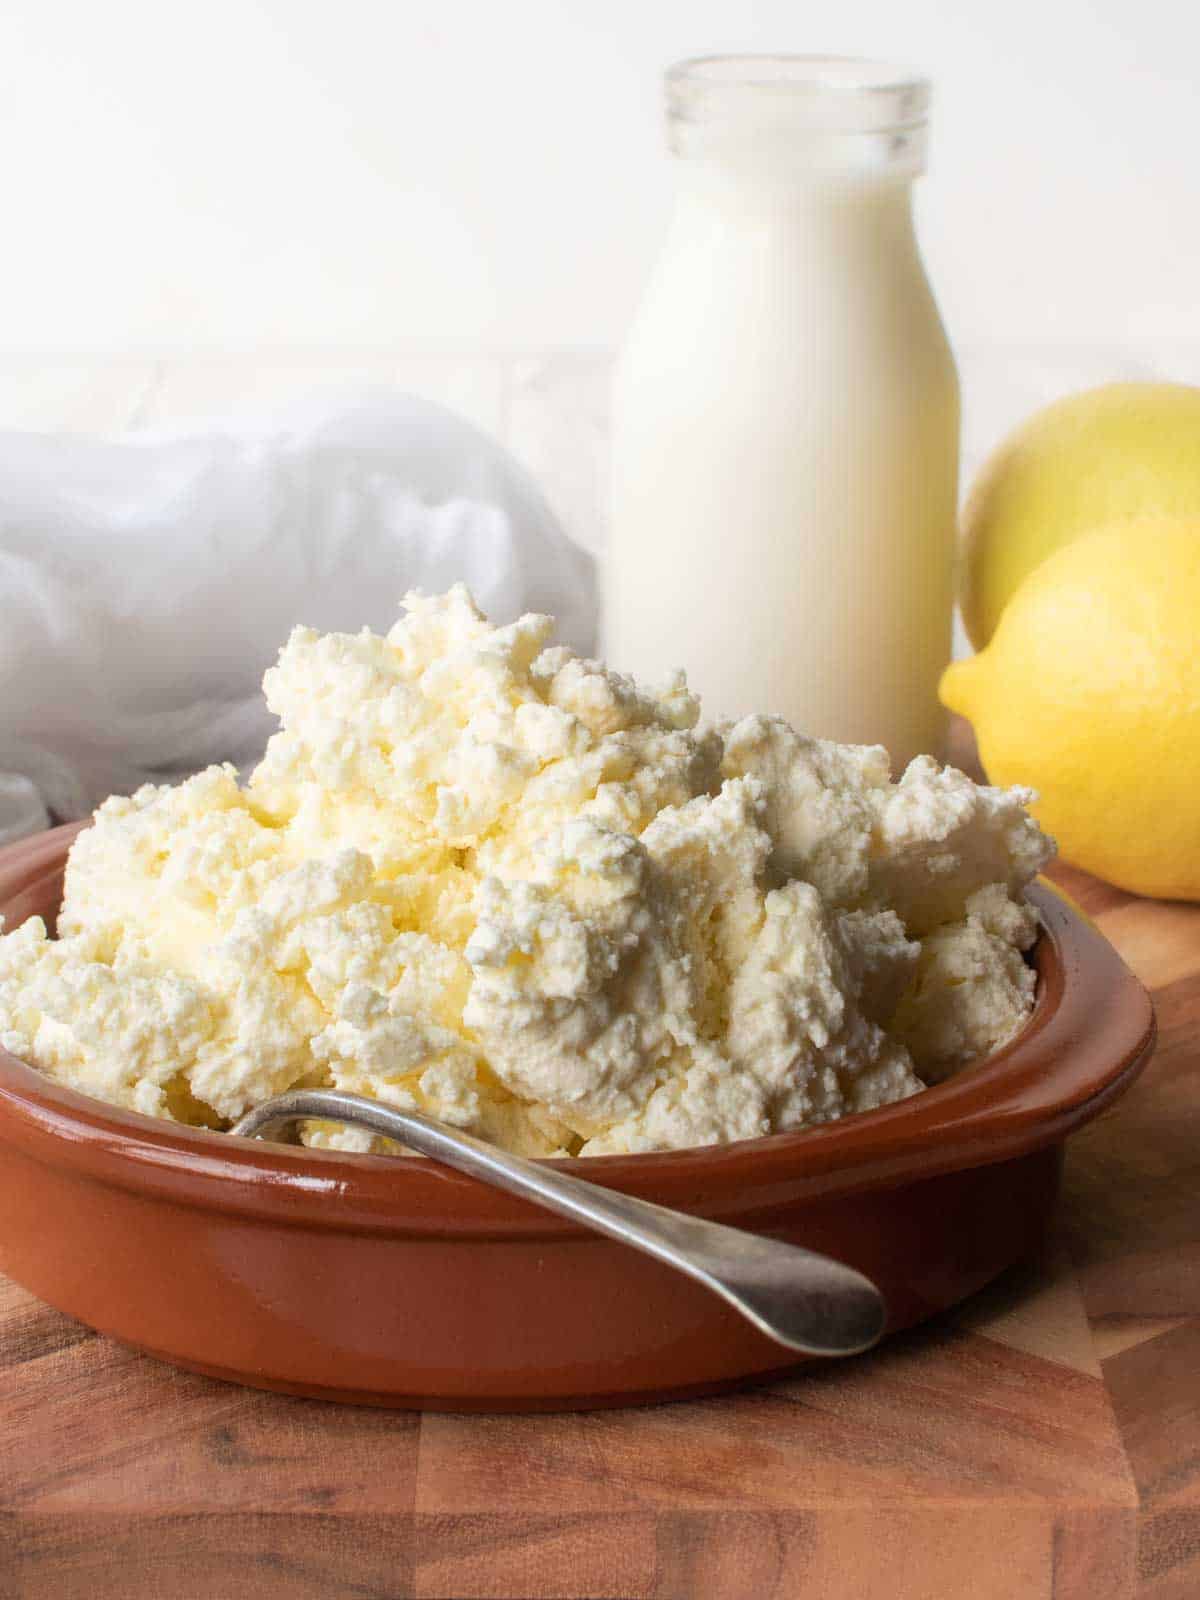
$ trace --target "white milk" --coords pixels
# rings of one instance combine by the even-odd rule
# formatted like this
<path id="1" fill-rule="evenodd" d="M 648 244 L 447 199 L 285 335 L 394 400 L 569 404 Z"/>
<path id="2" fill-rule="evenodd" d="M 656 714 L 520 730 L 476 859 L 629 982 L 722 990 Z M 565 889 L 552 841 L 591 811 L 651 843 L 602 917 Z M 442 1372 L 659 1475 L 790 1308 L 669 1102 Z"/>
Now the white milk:
<path id="1" fill-rule="evenodd" d="M 612 664 L 652 681 L 683 665 L 710 718 L 764 710 L 780 713 L 802 730 L 844 741 L 885 743 L 897 764 L 939 745 L 944 727 L 935 687 L 950 650 L 959 413 L 955 368 L 920 259 L 911 217 L 911 180 L 921 168 L 927 86 L 861 62 L 741 58 L 685 64 L 667 76 L 680 189 L 665 247 L 620 362 L 615 385 L 612 524 L 605 597 L 605 655 Z"/>

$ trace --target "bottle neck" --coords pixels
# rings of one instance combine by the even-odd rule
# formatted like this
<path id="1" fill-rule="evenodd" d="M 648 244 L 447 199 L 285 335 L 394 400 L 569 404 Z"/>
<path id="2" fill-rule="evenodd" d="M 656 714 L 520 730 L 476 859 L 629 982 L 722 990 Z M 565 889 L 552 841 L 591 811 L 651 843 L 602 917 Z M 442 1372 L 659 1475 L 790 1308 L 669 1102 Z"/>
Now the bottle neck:
<path id="1" fill-rule="evenodd" d="M 705 217 L 762 226 L 802 219 L 806 228 L 818 228 L 833 235 L 874 237 L 880 244 L 894 245 L 913 238 L 912 179 L 902 174 L 868 175 L 853 171 L 814 171 L 802 165 L 694 157 L 677 161 L 677 217 L 694 220 Z"/>
<path id="2" fill-rule="evenodd" d="M 669 147 L 681 158 L 734 168 L 745 174 L 790 174 L 796 182 L 844 185 L 913 178 L 924 170 L 930 93 L 928 81 L 882 63 L 843 58 L 787 56 L 744 56 L 693 60 L 676 64 L 666 75 L 666 122 Z"/>

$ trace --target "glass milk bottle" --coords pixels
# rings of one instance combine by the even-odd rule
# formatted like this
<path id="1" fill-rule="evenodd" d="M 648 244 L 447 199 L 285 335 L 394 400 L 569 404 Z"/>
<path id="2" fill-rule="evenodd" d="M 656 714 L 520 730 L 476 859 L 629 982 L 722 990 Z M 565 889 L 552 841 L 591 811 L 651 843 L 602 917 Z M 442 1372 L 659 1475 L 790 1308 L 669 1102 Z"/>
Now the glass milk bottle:
<path id="1" fill-rule="evenodd" d="M 896 766 L 939 745 L 944 727 L 935 687 L 950 651 L 959 415 L 955 366 L 917 250 L 910 185 L 923 168 L 928 84 L 875 63 L 827 58 L 743 57 L 685 61 L 666 75 L 669 136 L 678 167 L 678 195 L 665 246 L 620 360 L 615 381 L 612 522 L 605 595 L 605 654 L 612 665 L 654 682 L 682 665 L 712 719 L 767 710 L 820 737 L 888 746 Z"/>

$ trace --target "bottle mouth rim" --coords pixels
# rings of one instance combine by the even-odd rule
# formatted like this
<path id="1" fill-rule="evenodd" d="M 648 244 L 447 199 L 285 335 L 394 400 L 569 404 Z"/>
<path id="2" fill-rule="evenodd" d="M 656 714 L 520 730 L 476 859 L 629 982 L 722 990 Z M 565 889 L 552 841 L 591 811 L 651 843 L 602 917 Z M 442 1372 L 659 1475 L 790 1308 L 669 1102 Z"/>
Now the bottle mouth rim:
<path id="1" fill-rule="evenodd" d="M 920 129 L 927 122 L 932 88 L 927 76 L 903 66 L 877 59 L 830 55 L 780 54 L 715 54 L 684 59 L 670 66 L 663 77 L 670 121 L 690 124 L 765 119 L 774 122 L 784 121 L 795 128 L 848 133 L 879 133 Z"/>

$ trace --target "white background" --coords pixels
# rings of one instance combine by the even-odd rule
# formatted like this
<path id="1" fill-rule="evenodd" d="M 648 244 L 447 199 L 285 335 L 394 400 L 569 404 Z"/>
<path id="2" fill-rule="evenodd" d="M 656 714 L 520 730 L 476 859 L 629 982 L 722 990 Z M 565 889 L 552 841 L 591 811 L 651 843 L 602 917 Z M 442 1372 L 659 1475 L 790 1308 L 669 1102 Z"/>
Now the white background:
<path id="1" fill-rule="evenodd" d="M 934 77 L 933 165 L 919 199 L 926 254 L 952 337 L 961 346 L 1146 348 L 1157 362 L 1200 336 L 1200 7 L 1191 0 L 849 0 L 818 6 L 790 0 L 507 0 L 192 0 L 7 0 L 0 26 L 4 233 L 0 353 L 50 355 L 428 348 L 505 351 L 609 348 L 619 340 L 653 251 L 671 187 L 658 107 L 660 68 L 682 54 L 745 48 L 870 53 L 915 63 Z"/>

